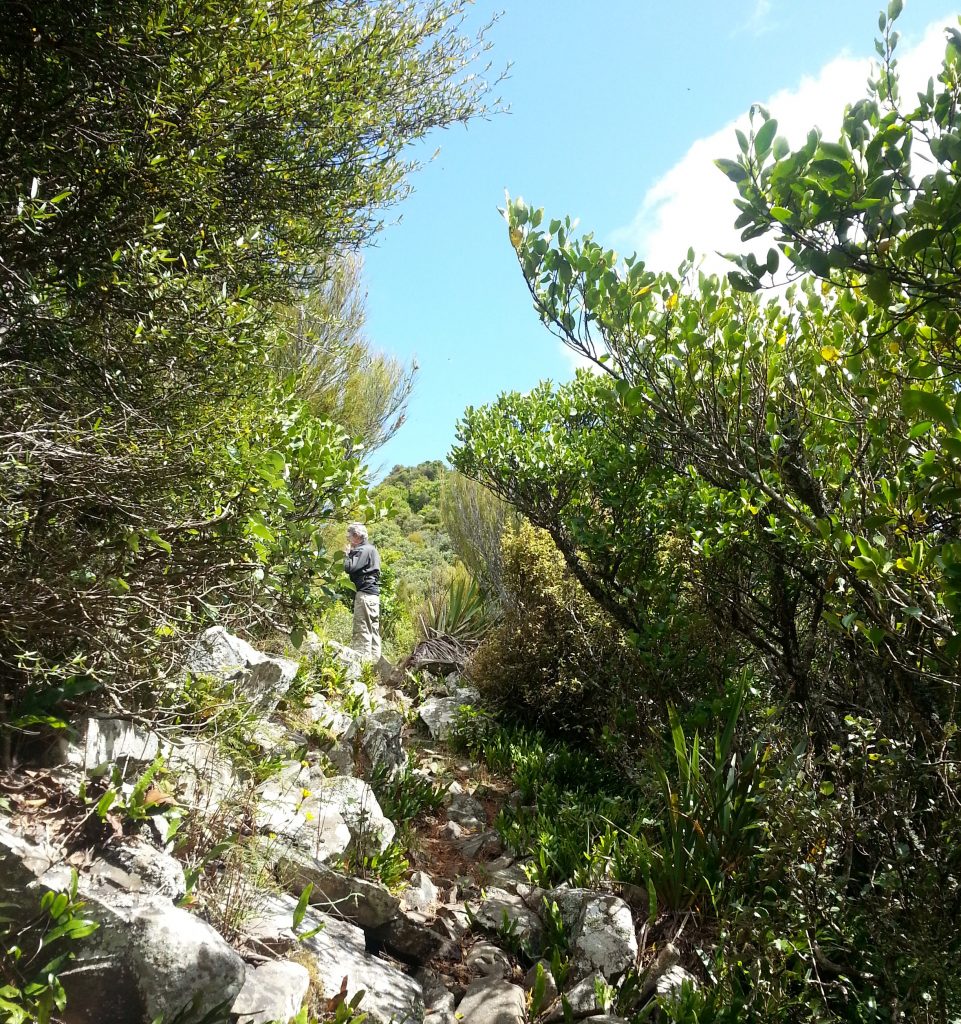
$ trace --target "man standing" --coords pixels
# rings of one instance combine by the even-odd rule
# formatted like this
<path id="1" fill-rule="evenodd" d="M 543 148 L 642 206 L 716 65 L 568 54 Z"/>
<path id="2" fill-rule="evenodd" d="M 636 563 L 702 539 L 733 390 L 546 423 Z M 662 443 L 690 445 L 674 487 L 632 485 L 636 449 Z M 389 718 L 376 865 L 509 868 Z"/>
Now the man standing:
<path id="1" fill-rule="evenodd" d="M 352 646 L 364 659 L 377 663 L 381 656 L 379 608 L 380 575 L 381 563 L 378 551 L 369 541 L 366 526 L 353 522 L 347 529 L 348 546 L 345 550 L 344 568 L 355 588 Z"/>

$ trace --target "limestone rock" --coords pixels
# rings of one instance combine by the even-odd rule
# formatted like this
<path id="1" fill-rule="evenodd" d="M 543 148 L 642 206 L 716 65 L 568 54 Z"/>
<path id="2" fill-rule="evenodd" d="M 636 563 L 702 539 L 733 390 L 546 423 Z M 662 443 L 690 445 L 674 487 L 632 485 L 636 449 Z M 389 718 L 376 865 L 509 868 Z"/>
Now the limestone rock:
<path id="1" fill-rule="evenodd" d="M 456 1000 L 453 992 L 449 990 L 446 979 L 435 971 L 427 967 L 419 969 L 413 976 L 422 988 L 425 1007 L 427 1014 L 435 1013 L 440 1014 L 448 1013 L 453 1016 Z"/>
<path id="2" fill-rule="evenodd" d="M 462 826 L 452 821 L 447 821 L 442 829 L 442 835 L 446 838 L 456 840 L 463 838 L 465 831 Z"/>
<path id="3" fill-rule="evenodd" d="M 556 903 L 559 912 L 565 928 L 569 935 L 575 932 L 586 903 L 593 895 L 592 891 L 584 888 L 575 888 L 565 885 L 549 890 L 544 897 L 550 903 Z"/>
<path id="4" fill-rule="evenodd" d="M 325 647 L 327 653 L 341 662 L 346 667 L 348 680 L 359 680 L 362 672 L 363 660 L 362 656 L 351 648 L 333 641 L 327 640 L 321 646 Z"/>
<path id="5" fill-rule="evenodd" d="M 126 719 L 89 717 L 78 725 L 79 745 L 69 743 L 60 745 L 59 754 L 64 764 L 90 772 L 111 764 L 116 764 L 125 776 L 141 771 L 161 753 L 161 743 L 158 735 Z"/>
<path id="6" fill-rule="evenodd" d="M 50 844 L 26 838 L 12 828 L 9 818 L 0 815 L 0 890 L 1 902 L 9 900 L 19 903 L 19 898 L 24 896 L 26 888 L 46 874 L 60 862 L 62 856 L 59 850 Z"/>
<path id="7" fill-rule="evenodd" d="M 265 895 L 257 913 L 245 922 L 244 931 L 274 951 L 287 951 L 296 947 L 300 954 L 308 953 L 310 960 L 308 968 L 322 984 L 324 994 L 330 998 L 340 991 L 342 982 L 346 977 L 348 996 L 365 991 L 360 1011 L 368 1014 L 368 1023 L 418 1024 L 424 1011 L 424 999 L 421 987 L 416 981 L 390 964 L 367 952 L 365 932 L 359 927 L 312 906 L 307 908 L 299 930 L 302 938 L 293 935 L 292 916 L 298 900 L 290 895 Z"/>
<path id="8" fill-rule="evenodd" d="M 618 976 L 634 964 L 638 954 L 638 946 L 630 907 L 618 897 L 580 888 L 559 887 L 548 892 L 545 898 L 548 903 L 556 903 L 571 942 L 571 964 L 576 979 L 597 971 L 609 979 Z"/>
<path id="9" fill-rule="evenodd" d="M 243 987 L 234 1002 L 230 1012 L 239 1016 L 236 1024 L 286 1024 L 300 1009 L 308 990 L 310 979 L 308 970 L 300 964 L 287 961 L 265 963 L 253 970 L 248 969 Z"/>
<path id="10" fill-rule="evenodd" d="M 480 704 L 480 691 L 475 687 L 463 683 L 459 675 L 455 673 L 446 677 L 442 682 L 442 687 L 449 697 L 459 700 L 464 704 Z"/>
<path id="11" fill-rule="evenodd" d="M 163 896 L 175 901 L 181 898 L 186 892 L 186 883 L 183 868 L 177 859 L 159 850 L 139 838 L 105 846 L 87 870 L 94 883 L 111 883 L 129 892 Z"/>
<path id="12" fill-rule="evenodd" d="M 436 905 L 438 901 L 438 890 L 429 875 L 420 871 L 414 871 L 410 878 L 407 886 L 400 895 L 401 902 L 405 910 L 410 911 L 430 912 Z"/>
<path id="13" fill-rule="evenodd" d="M 360 991 L 365 993 L 358 1010 L 365 1013 L 370 1024 L 421 1024 L 424 1012 L 423 992 L 419 984 L 409 976 L 386 962 L 366 952 L 364 931 L 346 922 L 327 918 L 327 924 L 320 932 L 302 941 L 301 946 L 310 956 L 316 973 L 322 983 L 325 996 L 336 996 L 346 978 L 348 998 Z"/>
<path id="14" fill-rule="evenodd" d="M 496 830 L 488 830 L 475 835 L 464 838 L 461 844 L 461 848 L 465 856 L 474 860 L 497 856 L 503 853 L 504 847 L 502 839 Z M 456 824 L 448 821 L 448 826 Z"/>
<path id="15" fill-rule="evenodd" d="M 543 940 L 543 926 L 539 916 L 527 907 L 521 898 L 504 890 L 492 888 L 486 891 L 486 898 L 478 904 L 471 906 L 471 910 L 478 925 L 490 933 L 496 934 L 502 932 L 506 927 L 510 929 L 513 937 L 524 949 L 535 955 L 540 950 Z"/>
<path id="16" fill-rule="evenodd" d="M 609 895 L 595 895 L 586 900 L 575 927 L 572 945 L 572 966 L 576 976 L 580 977 L 597 971 L 608 979 L 615 978 L 635 964 L 638 953 L 638 945 L 631 912 L 627 904 L 618 897 Z"/>
<path id="17" fill-rule="evenodd" d="M 449 958 L 459 958 L 459 951 L 451 939 L 434 929 L 415 913 L 408 914 L 402 913 L 369 934 L 374 945 L 396 958 L 412 965 L 422 965 L 438 957 Z"/>
<path id="18" fill-rule="evenodd" d="M 485 977 L 474 982 L 469 986 L 463 999 L 457 1008 L 457 1015 L 462 1024 L 523 1024 L 526 1018 L 524 992 L 519 986 L 511 984 L 499 978 Z"/>
<path id="19" fill-rule="evenodd" d="M 478 829 L 486 827 L 487 823 L 486 812 L 483 804 L 467 793 L 456 793 L 448 795 L 446 810 L 449 819 L 468 829 Z"/>
<path id="20" fill-rule="evenodd" d="M 494 868 L 494 864 L 505 858 L 497 858 L 494 862 L 490 862 L 484 865 L 487 873 L 485 877 L 488 883 L 521 896 L 527 896 L 535 889 L 531 885 L 522 863 L 512 864 L 508 867 Z M 535 909 L 540 910 L 540 903 Z M 527 905 L 531 905 L 530 900 Z"/>
<path id="21" fill-rule="evenodd" d="M 557 984 L 552 972 L 550 962 L 542 960 L 533 965 L 525 976 L 523 984 L 526 991 L 533 992 L 536 983 L 539 971 L 543 973 L 544 983 L 544 992 L 541 1003 L 542 1009 L 552 1004 L 558 996 Z"/>
<path id="22" fill-rule="evenodd" d="M 564 1016 L 564 1000 L 566 1000 L 575 1019 L 581 1019 L 592 1015 L 603 1014 L 608 1007 L 604 1005 L 599 1005 L 597 997 L 597 990 L 600 983 L 604 983 L 603 975 L 593 974 L 581 980 L 568 991 L 562 997 L 546 1016 L 547 1021 L 563 1020 Z"/>
<path id="23" fill-rule="evenodd" d="M 232 800 L 245 788 L 235 774 L 231 763 L 213 743 L 203 739 L 183 738 L 168 746 L 164 752 L 168 768 L 177 781 L 177 796 L 179 803 L 204 816 L 210 816 L 216 813 L 224 803 Z"/>
<path id="24" fill-rule="evenodd" d="M 464 959 L 465 964 L 473 971 L 483 976 L 505 978 L 509 977 L 513 971 L 513 964 L 509 955 L 489 941 L 478 940 L 468 951 Z"/>
<path id="25" fill-rule="evenodd" d="M 353 833 L 338 807 L 324 799 L 322 794 L 311 788 L 315 783 L 312 773 L 299 762 L 288 762 L 278 775 L 266 781 L 258 790 L 258 800 L 254 816 L 256 826 L 263 832 L 281 837 L 305 851 L 318 860 L 326 860 L 346 852 L 353 838 Z"/>
<path id="26" fill-rule="evenodd" d="M 290 750 L 294 745 L 291 741 L 291 734 L 284 726 L 277 722 L 268 720 L 259 720 L 248 736 L 249 742 L 259 748 L 261 753 L 268 757 L 291 756 Z"/>
<path id="27" fill-rule="evenodd" d="M 470 921 L 466 912 L 460 907 L 444 906 L 438 909 L 437 917 L 433 925 L 434 929 L 456 942 L 471 930 Z"/>
<path id="28" fill-rule="evenodd" d="M 457 1017 L 453 1008 L 449 1009 L 445 1006 L 425 1012 L 423 1024 L 460 1024 L 459 1018 Z"/>
<path id="29" fill-rule="evenodd" d="M 419 713 L 420 717 L 426 725 L 433 739 L 439 741 L 445 741 L 449 738 L 452 728 L 459 716 L 459 710 L 466 702 L 458 697 L 431 697 L 420 706 Z"/>
<path id="30" fill-rule="evenodd" d="M 319 910 L 340 916 L 366 929 L 375 929 L 389 922 L 399 914 L 401 902 L 380 883 L 347 876 L 293 848 L 281 850 L 277 860 L 277 869 L 281 879 L 298 894 L 310 883 L 314 885 L 309 902 Z"/>
<path id="31" fill-rule="evenodd" d="M 342 736 L 351 726 L 354 720 L 348 715 L 338 710 L 323 694 L 315 693 L 310 698 L 306 707 L 307 716 L 313 722 L 319 723 L 328 730 L 336 737 Z"/>
<path id="32" fill-rule="evenodd" d="M 318 782 L 318 796 L 324 806 L 336 809 L 346 823 L 355 847 L 367 851 L 383 852 L 393 840 L 396 828 L 391 821 L 385 817 L 371 787 L 361 779 L 350 776 L 337 776 Z"/>
<path id="33" fill-rule="evenodd" d="M 675 964 L 667 969 L 656 981 L 656 994 L 662 1001 L 671 1001 L 679 997 L 682 986 L 687 985 L 696 990 L 699 986 L 696 978 L 684 968 Z"/>
<path id="34" fill-rule="evenodd" d="M 76 962 L 62 977 L 70 1009 L 69 1024 L 99 1024 L 106 1019 L 119 1024 L 143 1024 L 162 1015 L 171 1018 L 182 1012 L 184 1024 L 197 1021 L 221 1004 L 229 1006 L 243 985 L 245 974 L 244 962 L 209 925 L 161 897 L 95 894 L 81 890 L 86 903 L 84 914 L 100 923 L 100 928 L 85 941 Z"/>
<path id="35" fill-rule="evenodd" d="M 293 680 L 298 669 L 297 663 L 283 658 L 269 656 L 258 651 L 245 641 L 231 634 L 222 626 L 214 626 L 205 631 L 191 646 L 183 665 L 184 671 L 196 675 L 212 676 L 235 684 L 239 693 L 252 702 L 266 715 L 273 712 Z"/>
<path id="36" fill-rule="evenodd" d="M 383 767 L 389 777 L 393 777 L 406 767 L 408 759 L 403 743 L 402 733 L 405 721 L 401 713 L 389 708 L 381 708 L 353 721 L 344 736 L 344 740 L 349 743 L 355 735 L 359 737 L 360 743 L 372 767 Z"/>

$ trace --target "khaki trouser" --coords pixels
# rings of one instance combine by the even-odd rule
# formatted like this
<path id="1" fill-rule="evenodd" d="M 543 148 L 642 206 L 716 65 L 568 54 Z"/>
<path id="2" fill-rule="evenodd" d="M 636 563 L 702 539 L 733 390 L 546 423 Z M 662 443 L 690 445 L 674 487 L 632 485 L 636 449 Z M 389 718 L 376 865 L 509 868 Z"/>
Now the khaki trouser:
<path id="1" fill-rule="evenodd" d="M 381 656 L 379 595 L 355 593 L 352 646 L 363 658 L 378 662 Z"/>

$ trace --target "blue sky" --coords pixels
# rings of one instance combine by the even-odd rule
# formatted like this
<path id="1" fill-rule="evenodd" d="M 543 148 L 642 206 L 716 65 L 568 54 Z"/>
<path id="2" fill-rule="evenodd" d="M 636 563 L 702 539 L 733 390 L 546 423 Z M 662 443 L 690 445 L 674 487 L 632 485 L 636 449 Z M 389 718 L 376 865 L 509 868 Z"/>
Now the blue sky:
<path id="1" fill-rule="evenodd" d="M 578 217 L 582 228 L 626 254 L 636 250 L 655 269 L 673 268 L 690 244 L 699 252 L 731 249 L 733 212 L 727 183 L 710 161 L 734 153 L 733 126 L 756 100 L 768 104 L 789 138 L 817 124 L 828 134 L 837 129 L 844 103 L 862 96 L 881 6 L 878 0 L 732 0 L 723 4 L 676 0 L 508 0 L 501 4 L 476 0 L 476 22 L 504 11 L 490 33 L 494 65 L 513 64 L 499 92 L 511 112 L 430 137 L 424 153 L 441 152 L 413 178 L 415 193 L 392 213 L 376 245 L 365 252 L 370 338 L 376 347 L 419 365 L 406 425 L 373 459 L 375 470 L 447 456 L 457 420 L 467 405 L 483 405 L 504 390 L 526 390 L 543 378 L 564 379 L 572 373 L 572 359 L 537 321 L 498 211 L 506 189 L 554 215 Z M 907 0 L 899 23 L 905 84 L 922 83 L 937 70 L 944 43 L 938 26 L 957 23 L 957 7 L 942 0 Z"/>

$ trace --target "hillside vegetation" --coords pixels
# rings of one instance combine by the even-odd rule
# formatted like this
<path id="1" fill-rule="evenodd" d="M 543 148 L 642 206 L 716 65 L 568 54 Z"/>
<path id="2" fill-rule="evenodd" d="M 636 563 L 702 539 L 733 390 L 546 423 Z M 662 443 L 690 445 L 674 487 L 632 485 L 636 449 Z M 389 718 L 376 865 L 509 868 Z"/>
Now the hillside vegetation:
<path id="1" fill-rule="evenodd" d="M 372 487 L 366 460 L 402 426 L 413 373 L 365 335 L 360 249 L 409 188 L 409 147 L 431 131 L 486 113 L 489 86 L 473 73 L 486 41 L 461 33 L 470 0 L 114 0 L 93 4 L 17 3 L 0 39 L 0 415 L 0 938 L 0 1024 L 72 1022 L 73 957 L 107 949 L 97 963 L 149 988 L 138 1024 L 249 1024 L 233 999 L 264 961 L 300 985 L 282 1024 L 421 1022 L 479 1024 L 503 996 L 504 1024 L 580 1019 L 685 1024 L 954 1024 L 961 1019 L 961 166 L 961 31 L 949 30 L 944 62 L 918 97 L 899 92 L 895 0 L 880 17 L 879 66 L 833 140 L 815 129 L 794 149 L 759 105 L 718 166 L 739 191 L 732 215 L 743 241 L 726 276 L 705 273 L 694 251 L 671 273 L 619 255 L 519 198 L 505 205 L 506 237 L 540 321 L 591 368 L 464 412 L 449 460 L 397 467 Z M 383 558 L 382 629 L 391 671 L 343 648 L 352 620 L 340 553 L 345 523 L 365 519 Z M 189 951 L 136 963 L 147 934 L 142 899 Z M 201 964 L 195 994 L 180 990 L 183 965 Z M 282 928 L 256 911 L 280 905 Z"/>
<path id="2" fill-rule="evenodd" d="M 766 109 L 755 107 L 735 158 L 717 163 L 739 190 L 737 222 L 746 246 L 726 279 L 703 273 L 692 252 L 675 273 L 661 273 L 573 233 L 572 224 L 516 199 L 505 210 L 509 238 L 541 322 L 595 369 L 466 411 L 452 458 L 456 469 L 490 488 L 540 530 L 526 539 L 505 622 L 478 656 L 504 707 L 550 736 L 584 734 L 639 784 L 625 806 L 623 777 L 586 786 L 558 777 L 532 813 L 512 814 L 513 837 L 540 863 L 545 879 L 610 876 L 647 889 L 652 933 L 662 942 L 691 942 L 709 983 L 673 1020 L 949 1021 L 961 1006 L 958 746 L 961 400 L 958 159 L 960 35 L 950 31 L 944 65 L 919 97 L 898 93 L 894 1 L 881 20 L 881 66 L 865 97 L 850 104 L 837 142 L 814 130 L 793 150 Z M 495 730 L 477 746 L 506 767 L 531 744 Z M 647 759 L 635 740 L 648 735 Z M 611 646 L 627 648 L 611 665 Z"/>

